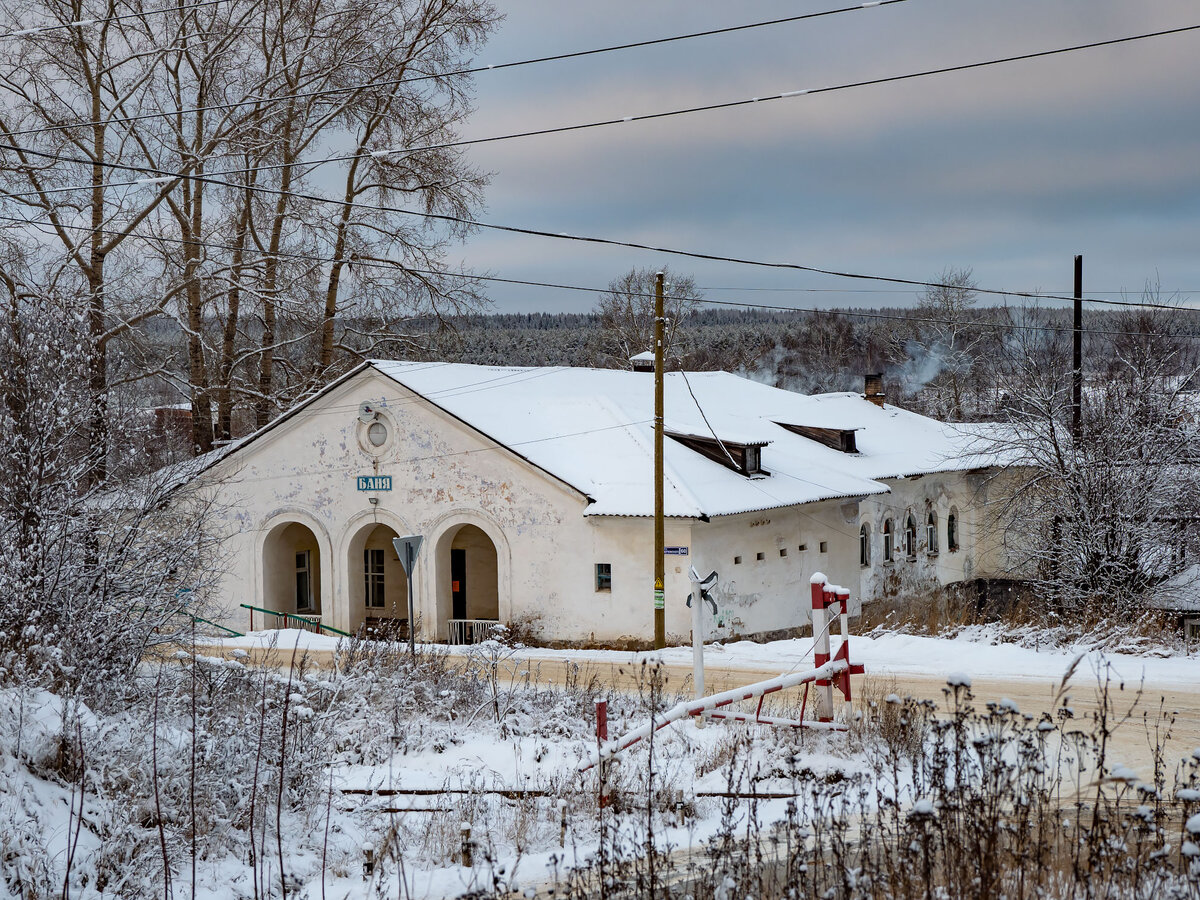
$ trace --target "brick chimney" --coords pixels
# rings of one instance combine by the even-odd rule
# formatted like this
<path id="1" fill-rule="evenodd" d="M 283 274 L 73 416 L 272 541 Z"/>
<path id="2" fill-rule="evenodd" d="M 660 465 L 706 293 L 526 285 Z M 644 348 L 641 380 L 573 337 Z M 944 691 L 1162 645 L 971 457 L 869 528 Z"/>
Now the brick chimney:
<path id="1" fill-rule="evenodd" d="M 883 384 L 883 373 L 877 374 L 866 374 L 864 377 L 864 398 L 880 407 L 884 406 L 885 396 Z"/>

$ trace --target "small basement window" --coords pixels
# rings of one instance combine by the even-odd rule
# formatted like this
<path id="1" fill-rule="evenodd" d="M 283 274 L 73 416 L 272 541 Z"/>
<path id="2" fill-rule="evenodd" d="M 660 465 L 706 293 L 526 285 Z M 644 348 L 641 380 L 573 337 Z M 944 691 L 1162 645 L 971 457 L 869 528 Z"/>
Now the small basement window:
<path id="1" fill-rule="evenodd" d="M 807 545 L 803 543 L 798 545 L 798 551 L 801 552 L 805 552 L 807 549 Z"/>
<path id="2" fill-rule="evenodd" d="M 779 548 L 779 557 L 787 557 L 788 553 L 787 548 Z"/>
<path id="3" fill-rule="evenodd" d="M 761 466 L 761 449 L 767 442 L 745 443 L 722 439 L 719 443 L 715 438 L 695 435 L 667 432 L 667 436 L 700 454 L 746 476 L 765 474 Z"/>
<path id="4" fill-rule="evenodd" d="M 757 552 L 756 555 L 756 561 L 765 561 L 765 552 Z"/>
<path id="5" fill-rule="evenodd" d="M 595 566 L 595 590 L 598 592 L 610 592 L 612 583 L 611 567 L 611 563 L 597 563 Z"/>
<path id="6" fill-rule="evenodd" d="M 780 427 L 799 435 L 815 441 L 835 450 L 846 453 L 857 453 L 855 434 L 855 429 L 822 428 L 818 427 L 797 425 L 779 422 Z"/>
<path id="7" fill-rule="evenodd" d="M 739 555 L 734 557 L 734 564 L 737 565 L 741 564 L 743 558 Z"/>
<path id="8" fill-rule="evenodd" d="M 828 550 L 828 545 L 827 541 L 821 541 L 819 544 L 819 553 L 826 553 Z"/>

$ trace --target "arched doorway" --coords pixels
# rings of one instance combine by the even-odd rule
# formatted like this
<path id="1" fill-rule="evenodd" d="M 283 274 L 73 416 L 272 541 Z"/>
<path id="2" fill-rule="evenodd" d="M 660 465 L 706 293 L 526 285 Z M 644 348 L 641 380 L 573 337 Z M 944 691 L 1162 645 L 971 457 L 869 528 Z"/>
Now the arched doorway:
<path id="1" fill-rule="evenodd" d="M 464 524 L 446 532 L 438 542 L 437 554 L 438 584 L 437 604 L 439 617 L 446 625 L 438 630 L 451 643 L 472 643 L 488 638 L 492 626 L 499 621 L 499 593 L 498 560 L 496 546 L 486 532 L 474 524 Z"/>
<path id="2" fill-rule="evenodd" d="M 394 637 L 407 636 L 408 623 L 408 603 L 406 574 L 394 548 L 393 541 L 399 534 L 391 527 L 381 524 L 368 524 L 359 530 L 350 541 L 347 562 L 347 570 L 349 577 L 349 630 L 356 631 L 365 625 L 368 630 Z"/>
<path id="3" fill-rule="evenodd" d="M 251 614 L 252 629 L 284 627 L 295 627 L 302 624 L 299 620 L 289 620 L 284 616 L 293 614 L 309 619 L 319 619 L 322 614 L 322 561 L 318 539 L 310 528 L 298 522 L 283 522 L 273 527 L 267 535 L 263 545 L 263 568 L 262 607 L 280 615 L 256 611 Z"/>

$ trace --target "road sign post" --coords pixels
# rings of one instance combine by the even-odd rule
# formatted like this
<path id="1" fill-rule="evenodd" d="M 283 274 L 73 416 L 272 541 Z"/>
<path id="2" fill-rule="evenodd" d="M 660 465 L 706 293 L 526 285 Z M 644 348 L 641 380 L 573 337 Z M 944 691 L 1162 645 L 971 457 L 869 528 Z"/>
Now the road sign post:
<path id="1" fill-rule="evenodd" d="M 418 555 L 423 542 L 423 536 L 416 535 L 393 538 L 393 545 L 406 572 L 409 631 L 409 642 L 410 654 L 415 657 L 415 614 L 414 591 L 414 571 Z"/>

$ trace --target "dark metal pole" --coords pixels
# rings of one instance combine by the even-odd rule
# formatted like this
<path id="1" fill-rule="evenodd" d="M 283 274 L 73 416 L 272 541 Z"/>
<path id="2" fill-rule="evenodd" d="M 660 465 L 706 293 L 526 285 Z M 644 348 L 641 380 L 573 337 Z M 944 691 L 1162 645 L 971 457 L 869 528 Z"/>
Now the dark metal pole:
<path id="1" fill-rule="evenodd" d="M 415 610 L 413 582 L 413 570 L 415 566 L 415 554 L 410 552 L 410 558 L 408 562 L 406 574 L 407 578 L 407 599 L 409 622 L 409 645 L 410 655 L 415 658 Z"/>
<path id="2" fill-rule="evenodd" d="M 665 561 L 664 508 L 664 281 L 664 274 L 660 272 L 656 274 L 655 291 L 655 316 L 654 339 L 655 374 L 654 465 L 655 489 L 654 540 L 655 561 L 654 566 L 654 648 L 659 649 L 665 647 Z"/>
<path id="3" fill-rule="evenodd" d="M 1076 255 L 1074 259 L 1074 308 L 1073 341 L 1072 400 L 1072 434 L 1075 439 L 1079 438 L 1081 429 L 1082 391 L 1082 255 Z"/>

